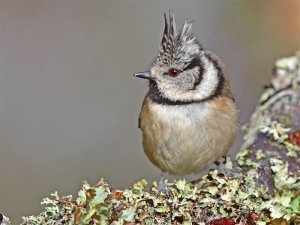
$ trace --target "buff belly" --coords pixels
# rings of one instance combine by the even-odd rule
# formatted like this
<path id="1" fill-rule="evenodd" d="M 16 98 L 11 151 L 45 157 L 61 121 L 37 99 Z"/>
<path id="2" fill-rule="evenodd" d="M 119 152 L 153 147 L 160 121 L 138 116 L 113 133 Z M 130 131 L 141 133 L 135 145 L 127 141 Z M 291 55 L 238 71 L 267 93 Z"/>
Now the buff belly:
<path id="1" fill-rule="evenodd" d="M 163 106 L 158 104 L 144 105 L 141 114 L 141 127 L 143 135 L 143 145 L 145 153 L 152 162 L 164 172 L 177 175 L 184 175 L 199 172 L 210 164 L 217 160 L 228 152 L 234 140 L 236 129 L 236 115 L 235 110 L 229 110 L 218 108 L 211 104 L 207 103 L 203 104 L 195 104 L 180 106 Z M 227 107 L 234 107 L 234 103 L 225 105 Z"/>

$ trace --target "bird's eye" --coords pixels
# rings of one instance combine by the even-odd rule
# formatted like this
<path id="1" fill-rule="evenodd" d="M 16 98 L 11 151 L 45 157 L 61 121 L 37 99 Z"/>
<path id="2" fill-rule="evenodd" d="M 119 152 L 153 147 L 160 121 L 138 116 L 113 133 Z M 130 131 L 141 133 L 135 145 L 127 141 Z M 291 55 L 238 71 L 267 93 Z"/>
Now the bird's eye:
<path id="1" fill-rule="evenodd" d="M 180 72 L 180 70 L 174 68 L 170 68 L 172 69 L 169 69 L 168 74 L 169 76 L 174 77 L 178 76 Z"/>

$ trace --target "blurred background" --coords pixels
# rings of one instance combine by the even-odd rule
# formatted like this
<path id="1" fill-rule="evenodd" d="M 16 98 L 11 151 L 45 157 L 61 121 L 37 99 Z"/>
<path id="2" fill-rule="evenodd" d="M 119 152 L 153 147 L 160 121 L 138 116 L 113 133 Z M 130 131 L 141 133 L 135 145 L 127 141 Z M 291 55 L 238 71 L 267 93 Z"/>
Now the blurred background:
<path id="1" fill-rule="evenodd" d="M 40 200 L 56 190 L 62 195 L 76 194 L 83 180 L 87 180 L 93 185 L 101 177 L 117 188 L 127 187 L 143 177 L 151 181 L 157 179 L 161 173 L 148 160 L 142 150 L 140 133 L 137 120 L 143 98 L 147 90 L 147 81 L 132 77 L 133 73 L 147 68 L 157 53 L 163 30 L 163 13 L 173 9 L 178 27 L 187 19 L 194 21 L 193 29 L 203 46 L 219 55 L 226 65 L 231 77 L 231 85 L 240 113 L 239 120 L 240 124 L 245 123 L 253 110 L 263 86 L 269 82 L 273 61 L 279 57 L 289 56 L 300 49 L 300 1 L 245 1 L 91 1 L 1 1 L 0 2 L 0 61 L 1 65 L 0 96 L 0 211 L 10 218 L 15 225 L 21 222 L 21 216 L 40 213 Z M 239 134 L 232 153 L 238 150 L 243 135 Z"/>

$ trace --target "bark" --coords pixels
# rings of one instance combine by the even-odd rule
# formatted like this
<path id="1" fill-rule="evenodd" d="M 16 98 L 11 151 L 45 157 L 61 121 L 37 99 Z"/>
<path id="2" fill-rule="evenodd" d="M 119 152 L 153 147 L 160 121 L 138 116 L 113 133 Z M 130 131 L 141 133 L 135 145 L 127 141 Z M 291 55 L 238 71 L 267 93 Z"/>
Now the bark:
<path id="1" fill-rule="evenodd" d="M 296 56 L 277 60 L 273 68 L 273 76 L 270 85 L 266 86 L 263 93 L 260 98 L 256 108 L 250 119 L 249 123 L 245 126 L 246 132 L 241 150 L 250 149 L 252 154 L 249 156 L 252 161 L 259 164 L 258 172 L 260 175 L 257 182 L 267 187 L 271 193 L 274 189 L 274 179 L 272 169 L 272 165 L 269 159 L 278 157 L 285 163 L 287 163 L 289 172 L 299 175 L 300 163 L 299 151 L 300 141 L 300 76 L 299 61 L 300 53 Z M 260 153 L 263 149 L 264 159 L 257 159 L 256 155 Z M 249 169 L 249 167 L 244 169 Z"/>

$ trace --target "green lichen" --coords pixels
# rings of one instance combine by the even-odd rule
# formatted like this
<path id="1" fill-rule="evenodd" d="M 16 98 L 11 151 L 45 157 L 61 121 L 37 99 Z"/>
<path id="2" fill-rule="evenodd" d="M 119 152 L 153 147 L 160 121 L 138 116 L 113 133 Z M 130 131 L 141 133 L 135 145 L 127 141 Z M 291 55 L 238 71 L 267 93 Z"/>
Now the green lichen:
<path id="1" fill-rule="evenodd" d="M 38 225 L 62 224 L 66 224 L 71 225 L 72 223 L 67 221 L 70 221 L 74 216 L 74 209 L 72 204 L 71 203 L 72 196 L 69 196 L 59 197 L 57 192 L 51 194 L 51 198 L 44 198 L 41 204 L 45 206 L 45 211 L 36 216 L 23 217 L 23 224 Z"/>
<path id="2" fill-rule="evenodd" d="M 289 135 L 290 128 L 284 128 L 282 124 L 276 121 L 273 121 L 267 125 L 262 126 L 260 130 L 261 132 L 266 134 L 268 136 L 275 140 L 277 143 L 281 144 L 285 142 L 288 139 Z"/>
<path id="3" fill-rule="evenodd" d="M 249 157 L 253 152 L 253 151 L 249 149 L 244 149 L 246 150 L 243 150 L 237 153 L 236 158 L 237 165 L 242 167 L 245 166 L 255 168 L 257 169 L 259 166 L 260 165 L 249 158 L 251 157 Z"/>
<path id="4" fill-rule="evenodd" d="M 291 128 L 285 128 L 283 124 L 282 124 L 277 121 L 273 121 L 267 124 L 268 125 L 261 126 L 260 131 L 261 132 L 267 135 L 271 140 L 280 145 L 284 147 L 287 151 L 287 156 L 292 157 L 299 157 L 300 155 L 300 147 L 293 144 L 289 141 L 290 129 Z"/>
<path id="5" fill-rule="evenodd" d="M 281 159 L 276 158 L 272 158 L 269 160 L 271 165 L 271 169 L 274 174 L 274 184 L 276 189 L 276 194 L 273 199 L 273 207 L 270 208 L 271 216 L 275 218 L 283 218 L 287 220 L 290 220 L 294 212 L 299 214 L 299 205 L 298 198 L 300 191 L 300 178 L 299 173 L 292 174 L 288 170 L 288 164 L 283 162 Z M 298 202 L 298 206 L 296 205 Z"/>
<path id="6" fill-rule="evenodd" d="M 73 200 L 71 196 L 59 197 L 55 192 L 51 198 L 45 198 L 42 204 L 45 205 L 45 211 L 37 216 L 32 216 L 24 218 L 24 224 L 30 225 L 45 224 L 112 224 L 116 225 L 121 224 L 173 224 L 177 222 L 179 224 L 208 224 L 211 220 L 223 218 L 229 218 L 242 224 L 246 224 L 247 216 L 253 212 L 259 214 L 259 224 L 272 221 L 273 219 L 280 218 L 290 221 L 300 218 L 299 209 L 299 197 L 300 179 L 295 175 L 289 174 L 284 163 L 279 158 L 272 158 L 270 161 L 276 187 L 275 196 L 271 196 L 264 187 L 258 186 L 255 181 L 258 174 L 254 168 L 245 173 L 239 174 L 233 177 L 228 176 L 215 170 L 210 172 L 197 183 L 189 183 L 184 180 L 179 180 L 172 183 L 166 183 L 167 187 L 171 190 L 174 198 L 169 198 L 163 194 L 159 194 L 155 181 L 150 187 L 144 179 L 134 184 L 132 188 L 122 190 L 115 190 L 102 180 L 96 186 L 91 186 L 85 183 L 79 192 L 77 198 Z"/>
<path id="7" fill-rule="evenodd" d="M 288 152 L 287 151 L 287 156 L 297 158 L 295 157 L 299 157 L 300 153 L 300 147 L 293 144 L 288 141 L 286 141 L 285 140 L 284 145 L 286 148 Z"/>
<path id="8" fill-rule="evenodd" d="M 263 151 L 260 149 L 258 150 L 257 151 L 255 154 L 257 160 L 264 159 L 266 158 L 265 152 L 264 154 Z"/>

